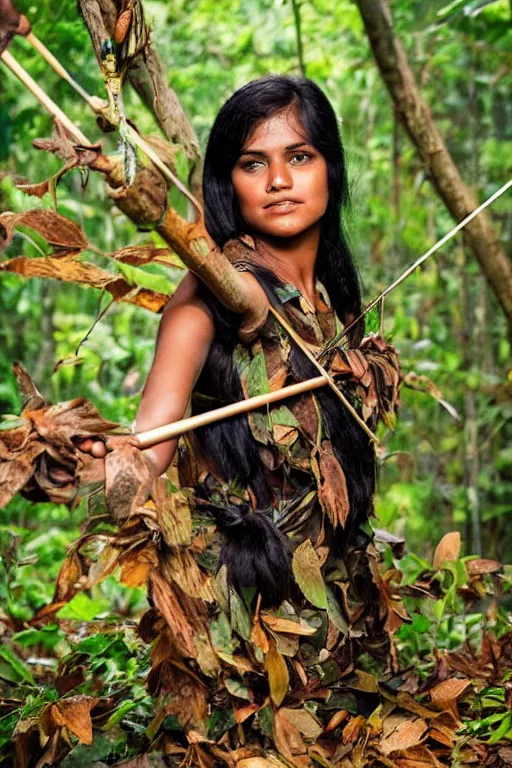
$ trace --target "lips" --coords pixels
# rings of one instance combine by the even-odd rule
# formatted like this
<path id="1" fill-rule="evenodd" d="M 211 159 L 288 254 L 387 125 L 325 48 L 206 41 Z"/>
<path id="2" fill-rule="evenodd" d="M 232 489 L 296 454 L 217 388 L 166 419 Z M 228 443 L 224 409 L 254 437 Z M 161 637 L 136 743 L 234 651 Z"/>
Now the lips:
<path id="1" fill-rule="evenodd" d="M 288 198 L 281 200 L 272 202 L 264 206 L 265 209 L 274 208 L 285 208 L 289 206 L 296 205 L 302 202 L 297 200 Z"/>

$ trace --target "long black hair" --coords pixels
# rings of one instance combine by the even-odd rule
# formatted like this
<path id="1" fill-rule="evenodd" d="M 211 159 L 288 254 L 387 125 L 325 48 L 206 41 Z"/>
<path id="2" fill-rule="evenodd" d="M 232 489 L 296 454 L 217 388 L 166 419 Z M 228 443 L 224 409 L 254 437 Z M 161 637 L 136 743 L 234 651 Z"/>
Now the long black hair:
<path id="1" fill-rule="evenodd" d="M 220 110 L 211 131 L 204 162 L 203 188 L 206 229 L 219 248 L 244 234 L 244 226 L 231 179 L 232 170 L 246 141 L 258 124 L 281 111 L 293 109 L 307 139 L 325 158 L 328 171 L 328 204 L 321 223 L 321 232 L 316 264 L 316 275 L 326 287 L 334 309 L 341 320 L 347 322 L 360 313 L 361 295 L 358 275 L 342 225 L 342 210 L 349 202 L 345 157 L 335 114 L 328 100 L 319 87 L 307 79 L 270 75 L 249 83 L 234 93 Z M 219 527 L 227 535 L 221 554 L 221 563 L 227 563 L 229 580 L 237 587 L 254 586 L 271 602 L 278 603 L 288 594 L 290 552 L 286 538 L 271 521 L 272 491 L 246 416 L 238 416 L 198 430 L 196 434 L 204 451 L 212 458 L 222 478 L 251 488 L 258 502 L 259 513 L 252 513 L 243 505 L 210 505 Z M 351 509 L 349 523 L 335 542 L 341 552 L 359 525 L 371 514 L 375 479 L 375 465 L 372 447 L 365 433 L 331 391 L 326 388 L 317 394 L 324 430 L 345 473 Z M 240 318 L 226 311 L 205 288 L 200 294 L 213 311 L 217 333 L 197 387 L 226 403 L 243 397 L 239 376 L 233 361 L 233 351 Z M 317 375 L 316 369 L 298 348 L 293 345 L 289 363 L 291 377 L 300 380 Z M 280 284 L 272 272 L 256 266 L 254 271 L 272 301 L 276 300 L 275 290 Z M 364 328 L 359 327 L 350 340 L 356 344 Z"/>
<path id="2" fill-rule="evenodd" d="M 247 84 L 235 92 L 221 108 L 211 130 L 204 162 L 203 187 L 206 228 L 214 241 L 222 248 L 227 241 L 243 235 L 245 223 L 240 213 L 231 178 L 232 170 L 247 139 L 258 124 L 283 110 L 293 109 L 310 143 L 322 154 L 326 161 L 328 172 L 328 205 L 323 218 L 316 267 L 317 276 L 327 286 L 335 311 L 342 320 L 359 315 L 361 306 L 361 293 L 357 270 L 351 255 L 342 221 L 342 212 L 349 204 L 349 193 L 344 152 L 339 132 L 336 116 L 330 103 L 320 88 L 310 80 L 279 75 L 268 75 Z"/>

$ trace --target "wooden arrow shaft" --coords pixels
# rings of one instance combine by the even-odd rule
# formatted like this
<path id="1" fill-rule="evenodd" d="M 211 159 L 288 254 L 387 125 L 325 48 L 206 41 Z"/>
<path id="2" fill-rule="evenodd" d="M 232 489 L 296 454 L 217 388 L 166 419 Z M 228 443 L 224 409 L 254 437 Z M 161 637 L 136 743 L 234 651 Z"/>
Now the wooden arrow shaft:
<path id="1" fill-rule="evenodd" d="M 90 146 L 90 142 L 87 138 L 58 106 L 42 89 L 14 58 L 9 51 L 4 51 L 0 57 L 7 67 L 11 70 L 52 116 L 60 122 L 64 126 L 75 141 L 81 145 Z"/>
<path id="2" fill-rule="evenodd" d="M 325 386 L 328 382 L 325 376 L 319 376 L 264 394 L 256 396 L 212 410 L 199 415 L 183 419 L 169 424 L 136 434 L 141 448 L 145 449 L 174 438 L 193 430 L 224 419 L 264 407 L 271 403 L 307 392 Z"/>
<path id="3" fill-rule="evenodd" d="M 342 332 L 332 341 L 336 344 L 372 309 L 405 280 L 426 260 L 458 232 L 462 229 L 479 214 L 512 186 L 512 179 L 508 181 L 492 195 L 470 213 L 439 240 L 426 252 L 417 259 L 376 297 L 367 304 L 359 316 L 344 328 Z"/>

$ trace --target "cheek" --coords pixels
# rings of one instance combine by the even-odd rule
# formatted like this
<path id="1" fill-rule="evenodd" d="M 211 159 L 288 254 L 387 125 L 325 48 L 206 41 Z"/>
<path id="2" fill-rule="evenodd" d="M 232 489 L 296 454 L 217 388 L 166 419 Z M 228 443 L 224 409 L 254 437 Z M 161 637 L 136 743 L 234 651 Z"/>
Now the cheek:
<path id="1" fill-rule="evenodd" d="M 319 208 L 322 208 L 324 213 L 327 206 L 329 197 L 327 164 L 326 166 L 325 160 L 323 164 L 319 169 L 315 183 L 315 188 L 317 191 L 317 199 Z"/>
<path id="2" fill-rule="evenodd" d="M 254 214 L 258 207 L 259 201 L 259 193 L 257 187 L 252 178 L 245 176 L 241 178 L 237 173 L 232 173 L 232 180 L 234 191 L 241 213 L 246 220 L 253 218 Z"/>

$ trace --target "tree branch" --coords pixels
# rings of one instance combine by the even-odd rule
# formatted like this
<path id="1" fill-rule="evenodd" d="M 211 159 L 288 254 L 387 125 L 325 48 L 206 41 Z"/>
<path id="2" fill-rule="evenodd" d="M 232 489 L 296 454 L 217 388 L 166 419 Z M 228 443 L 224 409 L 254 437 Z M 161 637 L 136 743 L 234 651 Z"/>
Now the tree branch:
<path id="1" fill-rule="evenodd" d="M 190 165 L 189 185 L 194 196 L 201 200 L 201 190 L 200 147 L 193 128 L 175 92 L 168 84 L 165 70 L 161 60 L 150 41 L 143 50 L 129 62 L 127 74 L 128 80 L 146 106 L 154 116 L 157 123 L 168 140 L 181 146 Z M 108 38 L 113 38 L 117 17 L 117 10 L 114 0 L 79 0 L 80 10 L 89 32 L 97 58 L 101 60 L 103 42 Z"/>

